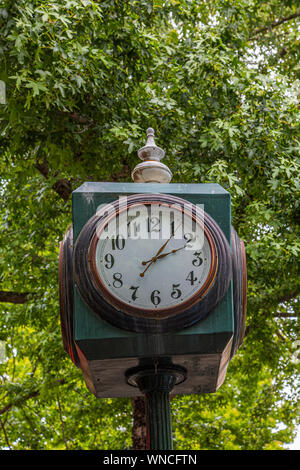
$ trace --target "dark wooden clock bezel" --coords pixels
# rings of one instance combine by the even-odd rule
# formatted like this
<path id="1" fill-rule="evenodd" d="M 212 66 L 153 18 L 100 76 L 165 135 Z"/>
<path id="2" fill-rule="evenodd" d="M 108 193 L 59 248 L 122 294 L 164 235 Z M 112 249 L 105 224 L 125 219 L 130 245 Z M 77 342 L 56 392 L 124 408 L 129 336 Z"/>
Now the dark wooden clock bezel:
<path id="1" fill-rule="evenodd" d="M 239 237 L 233 226 L 231 228 L 232 261 L 233 271 L 232 279 L 233 281 L 233 292 L 234 314 L 234 332 L 231 351 L 231 357 L 233 357 L 239 347 L 243 342 L 245 331 L 246 312 L 247 300 L 247 279 L 246 256 L 244 242 Z"/>
<path id="2" fill-rule="evenodd" d="M 122 301 L 113 295 L 111 293 L 106 287 L 100 276 L 96 266 L 96 251 L 100 233 L 105 227 L 108 221 L 104 220 L 101 227 L 98 226 L 90 244 L 88 262 L 89 260 L 90 271 L 94 281 L 106 301 L 119 310 L 136 317 L 143 317 L 159 319 L 167 318 L 182 312 L 193 306 L 194 304 L 198 302 L 200 297 L 204 296 L 214 280 L 217 272 L 217 258 L 216 247 L 212 237 L 206 226 L 204 226 L 204 232 L 209 244 L 211 253 L 211 266 L 207 277 L 203 285 L 190 297 L 181 303 L 170 307 L 150 309 L 143 309 L 139 307 L 131 306 Z M 144 201 L 143 205 L 157 204 L 169 207 L 170 204 L 159 202 L 154 202 Z M 123 211 L 127 210 L 127 207 L 120 210 L 116 211 L 116 217 Z M 141 202 L 130 205 L 133 207 L 139 206 Z M 191 213 L 191 217 L 197 222 L 195 215 Z"/>
<path id="3" fill-rule="evenodd" d="M 204 225 L 205 235 L 208 239 L 212 255 L 212 265 L 206 281 L 201 288 L 186 301 L 183 309 L 178 306 L 165 308 L 158 311 L 146 309 L 131 309 L 113 296 L 105 287 L 98 273 L 95 263 L 95 253 L 98 240 L 97 232 L 100 224 L 103 228 L 111 217 L 117 215 L 119 208 L 119 200 L 110 203 L 108 210 L 94 216 L 85 224 L 77 239 L 74 250 L 74 278 L 80 294 L 91 310 L 110 323 L 120 328 L 136 332 L 153 333 L 172 331 L 183 329 L 206 317 L 209 313 L 222 299 L 228 288 L 232 273 L 230 248 L 225 236 L 214 220 L 205 212 L 204 217 Z M 175 205 L 185 212 L 188 204 L 188 213 L 195 220 L 197 219 L 196 206 L 183 199 L 174 196 L 159 194 L 138 194 L 127 197 L 126 206 L 123 210 L 138 204 L 158 204 Z"/>
<path id="4" fill-rule="evenodd" d="M 73 267 L 73 228 L 71 224 L 66 231 L 63 239 L 60 244 L 59 253 L 59 293 L 60 315 L 60 320 L 62 337 L 64 349 L 67 353 L 75 365 L 79 368 L 79 360 L 74 340 L 73 326 L 74 324 L 74 290 Z"/>

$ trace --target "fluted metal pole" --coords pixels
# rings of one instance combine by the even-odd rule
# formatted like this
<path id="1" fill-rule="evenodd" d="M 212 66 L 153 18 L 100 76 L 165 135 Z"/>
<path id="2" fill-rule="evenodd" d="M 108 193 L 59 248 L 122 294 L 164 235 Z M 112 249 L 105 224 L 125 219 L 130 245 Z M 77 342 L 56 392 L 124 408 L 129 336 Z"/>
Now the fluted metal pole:
<path id="1" fill-rule="evenodd" d="M 169 395 L 175 384 L 176 380 L 176 376 L 170 372 L 165 372 L 163 373 L 149 374 L 141 375 L 138 381 L 139 389 L 145 394 L 146 404 L 147 426 L 147 446 L 149 450 L 173 450 L 172 439 L 171 408 Z"/>
<path id="2" fill-rule="evenodd" d="M 148 430 L 148 439 L 147 446 L 149 450 L 173 450 L 172 435 L 171 412 L 169 397 L 169 392 L 162 392 L 154 391 L 146 394 L 146 406 Z"/>
<path id="3" fill-rule="evenodd" d="M 167 365 L 155 364 L 152 366 L 143 366 L 132 369 L 128 371 L 127 378 L 129 384 L 138 387 L 145 397 L 146 403 L 147 433 L 147 450 L 173 450 L 172 437 L 171 408 L 170 405 L 170 393 L 173 389 L 175 385 L 184 381 L 186 377 L 186 373 L 185 369 L 179 366 L 171 364 Z"/>

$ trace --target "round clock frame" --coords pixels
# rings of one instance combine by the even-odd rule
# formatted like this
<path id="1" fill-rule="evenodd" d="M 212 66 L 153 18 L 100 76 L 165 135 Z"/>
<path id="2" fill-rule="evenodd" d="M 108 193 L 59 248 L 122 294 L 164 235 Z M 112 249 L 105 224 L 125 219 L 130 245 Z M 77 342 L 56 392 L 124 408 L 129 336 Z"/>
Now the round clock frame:
<path id="1" fill-rule="evenodd" d="M 64 349 L 68 354 L 75 365 L 79 368 L 79 359 L 74 340 L 73 326 L 74 322 L 74 289 L 73 266 L 73 228 L 71 224 L 66 231 L 63 239 L 60 244 L 59 255 L 59 288 L 60 310 L 60 320 L 63 343 Z"/>
<path id="2" fill-rule="evenodd" d="M 119 200 L 114 201 L 107 206 L 107 210 L 104 210 L 90 218 L 81 231 L 77 239 L 74 249 L 74 278 L 80 294 L 89 307 L 104 320 L 119 328 L 140 333 L 161 333 L 180 330 L 186 328 L 203 319 L 210 313 L 223 298 L 228 289 L 232 274 L 232 265 L 230 247 L 224 234 L 218 225 L 206 212 L 201 220 L 194 204 L 174 196 L 159 194 L 137 194 L 127 197 L 125 206 L 120 209 Z M 156 204 L 169 206 L 174 205 L 181 210 L 183 214 L 202 226 L 204 230 L 204 235 L 209 245 L 211 256 L 211 264 L 207 277 L 198 290 L 179 304 L 161 308 L 146 309 L 129 305 L 116 296 L 106 287 L 97 268 L 96 257 L 97 245 L 99 241 L 99 234 L 111 219 L 118 216 L 120 212 L 141 204 L 146 206 Z"/>
<path id="3" fill-rule="evenodd" d="M 234 333 L 232 341 L 231 357 L 233 357 L 243 342 L 245 334 L 245 327 L 247 303 L 247 279 L 246 256 L 244 242 L 239 238 L 235 229 L 231 226 L 232 265 L 233 269 L 232 279 L 233 281 L 233 291 L 234 313 Z"/>

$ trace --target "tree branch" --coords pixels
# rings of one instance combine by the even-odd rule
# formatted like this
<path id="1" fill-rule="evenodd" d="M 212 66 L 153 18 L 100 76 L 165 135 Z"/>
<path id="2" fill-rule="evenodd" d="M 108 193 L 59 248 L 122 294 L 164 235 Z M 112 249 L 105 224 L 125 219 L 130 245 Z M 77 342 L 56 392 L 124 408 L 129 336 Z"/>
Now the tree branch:
<path id="1" fill-rule="evenodd" d="M 6 405 L 1 409 L 0 410 L 0 415 L 4 414 L 10 410 L 13 406 L 17 406 L 21 404 L 25 401 L 29 400 L 29 399 L 39 395 L 40 392 L 38 391 L 34 391 L 23 397 L 15 402 L 10 403 Z"/>
<path id="2" fill-rule="evenodd" d="M 75 113 L 71 113 L 68 115 L 71 119 L 76 121 L 81 124 L 84 124 L 89 126 L 94 125 L 94 122 L 87 118 L 88 117 L 83 116 L 78 113 L 74 112 Z"/>
<path id="3" fill-rule="evenodd" d="M 281 18 L 278 20 L 277 20 L 270 24 L 270 25 L 259 28 L 258 29 L 254 31 L 254 33 L 252 37 L 264 32 L 269 31 L 270 31 L 276 27 L 277 27 L 284 23 L 296 18 L 300 16 L 300 11 L 297 11 L 297 12 L 286 17 Z"/>
<path id="4" fill-rule="evenodd" d="M 21 293 L 8 291 L 0 291 L 0 302 L 10 303 L 17 304 L 23 304 L 27 302 L 29 298 L 27 298 L 30 293 L 28 292 Z"/>
<path id="5" fill-rule="evenodd" d="M 288 293 L 285 293 L 285 294 L 278 298 L 278 304 L 285 303 L 283 302 L 288 302 L 297 298 L 300 294 L 299 290 L 295 290 Z"/>
<path id="6" fill-rule="evenodd" d="M 70 119 L 77 122 L 79 124 L 87 125 L 89 127 L 96 124 L 95 123 L 93 120 L 92 120 L 76 112 L 71 112 L 56 110 L 56 114 L 57 114 L 68 117 Z"/>
<path id="7" fill-rule="evenodd" d="M 4 436 L 7 446 L 10 450 L 12 449 L 10 444 L 8 438 L 5 428 L 5 425 L 3 424 L 1 418 L 0 420 L 0 424 L 3 431 Z"/>
<path id="8" fill-rule="evenodd" d="M 62 179 L 59 179 L 53 184 L 52 189 L 66 202 L 69 198 L 72 192 L 72 189 L 71 182 L 65 178 L 60 178 Z M 42 163 L 36 163 L 35 167 L 36 167 L 41 174 L 47 179 L 48 179 L 49 175 L 49 169 L 48 165 L 44 162 Z"/>
<path id="9" fill-rule="evenodd" d="M 40 394 L 40 391 L 38 390 L 34 391 L 33 391 L 21 398 L 13 402 L 9 403 L 6 405 L 1 409 L 0 410 L 0 416 L 4 414 L 10 410 L 13 406 L 19 406 L 21 405 L 28 400 L 37 396 Z M 66 382 L 65 378 L 60 380 L 59 380 L 56 382 L 60 385 L 64 385 Z"/>
<path id="10" fill-rule="evenodd" d="M 65 179 L 60 179 L 56 181 L 54 185 L 52 187 L 55 192 L 66 202 L 69 198 L 72 192 L 72 187 L 70 181 L 64 178 Z"/>
<path id="11" fill-rule="evenodd" d="M 66 448 L 66 450 L 68 450 L 68 446 L 65 434 L 65 424 L 63 419 L 62 414 L 61 404 L 59 398 L 59 394 L 57 394 L 57 400 L 58 404 L 59 414 L 62 430 L 63 441 L 64 441 Z"/>

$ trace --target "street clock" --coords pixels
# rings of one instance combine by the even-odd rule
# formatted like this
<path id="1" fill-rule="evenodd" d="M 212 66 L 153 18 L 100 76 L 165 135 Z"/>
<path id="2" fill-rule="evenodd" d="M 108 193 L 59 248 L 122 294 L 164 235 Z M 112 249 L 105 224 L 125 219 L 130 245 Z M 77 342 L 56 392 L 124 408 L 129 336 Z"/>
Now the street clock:
<path id="1" fill-rule="evenodd" d="M 168 167 L 160 162 L 165 152 L 155 145 L 152 129 L 149 129 L 147 143 L 138 153 L 142 161 L 132 172 L 134 183 L 87 182 L 73 192 L 73 221 L 61 243 L 59 259 L 60 306 L 61 325 L 64 348 L 72 360 L 82 371 L 87 387 L 96 397 L 134 397 L 142 394 L 140 378 L 146 372 L 165 375 L 166 370 L 173 371 L 176 394 L 207 393 L 216 391 L 224 381 L 228 364 L 243 342 L 245 327 L 247 282 L 245 248 L 231 224 L 231 211 L 230 194 L 218 184 L 195 184 L 169 183 L 172 175 Z"/>

